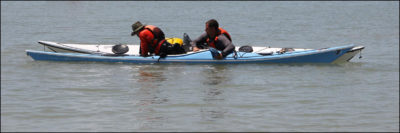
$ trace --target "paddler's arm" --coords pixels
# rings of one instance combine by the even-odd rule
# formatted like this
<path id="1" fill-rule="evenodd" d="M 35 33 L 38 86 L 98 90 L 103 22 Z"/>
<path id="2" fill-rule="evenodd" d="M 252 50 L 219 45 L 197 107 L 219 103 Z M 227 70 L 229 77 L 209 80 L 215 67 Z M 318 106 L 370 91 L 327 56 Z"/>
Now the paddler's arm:
<path id="1" fill-rule="evenodd" d="M 226 47 L 222 50 L 221 54 L 224 59 L 227 55 L 228 55 L 234 51 L 235 47 L 232 43 L 226 36 L 222 35 L 221 34 L 218 38 L 218 42 L 225 46 Z"/>
<path id="2" fill-rule="evenodd" d="M 140 45 L 140 55 L 145 57 L 148 56 L 149 48 L 148 50 L 148 45 L 151 45 L 151 41 L 154 37 L 152 33 L 150 31 L 146 30 L 143 31 L 139 33 Z"/>
<path id="3" fill-rule="evenodd" d="M 193 51 L 197 51 L 200 49 L 196 46 L 199 44 L 205 43 L 207 39 L 207 33 L 204 33 L 197 38 L 191 42 L 191 46 L 193 47 Z"/>

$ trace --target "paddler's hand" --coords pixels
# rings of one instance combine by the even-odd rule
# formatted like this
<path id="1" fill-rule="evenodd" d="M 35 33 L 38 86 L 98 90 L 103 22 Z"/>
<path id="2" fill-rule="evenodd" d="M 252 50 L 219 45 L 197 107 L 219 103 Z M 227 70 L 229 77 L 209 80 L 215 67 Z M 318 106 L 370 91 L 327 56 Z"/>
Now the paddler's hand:
<path id="1" fill-rule="evenodd" d="M 199 51 L 200 49 L 199 48 L 195 46 L 194 48 L 193 46 L 193 52 Z"/>
<path id="2" fill-rule="evenodd" d="M 221 53 L 219 53 L 219 55 L 214 58 L 220 60 L 223 59 L 223 57 Z"/>

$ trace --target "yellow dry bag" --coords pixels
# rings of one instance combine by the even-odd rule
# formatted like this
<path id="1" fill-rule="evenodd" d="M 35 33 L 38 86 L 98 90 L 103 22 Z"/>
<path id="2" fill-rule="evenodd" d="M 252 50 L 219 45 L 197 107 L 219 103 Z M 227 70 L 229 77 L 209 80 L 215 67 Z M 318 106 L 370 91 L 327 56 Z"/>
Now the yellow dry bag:
<path id="1" fill-rule="evenodd" d="M 165 38 L 165 40 L 169 43 L 173 45 L 175 44 L 179 44 L 181 47 L 183 44 L 183 40 L 179 38 Z"/>

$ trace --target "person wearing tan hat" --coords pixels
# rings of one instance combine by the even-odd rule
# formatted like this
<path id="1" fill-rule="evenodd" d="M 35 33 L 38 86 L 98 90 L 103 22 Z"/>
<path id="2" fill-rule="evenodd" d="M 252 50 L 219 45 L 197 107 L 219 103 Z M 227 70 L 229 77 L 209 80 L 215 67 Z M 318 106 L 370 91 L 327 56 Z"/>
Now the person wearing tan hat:
<path id="1" fill-rule="evenodd" d="M 132 23 L 132 27 L 133 33 L 132 31 L 131 36 L 137 35 L 139 37 L 140 41 L 140 47 L 139 54 L 142 56 L 147 56 L 152 54 L 159 55 L 164 58 L 167 54 L 167 45 L 163 31 L 159 28 L 155 26 L 151 25 L 144 25 L 139 21 L 138 21 L 133 24 Z"/>

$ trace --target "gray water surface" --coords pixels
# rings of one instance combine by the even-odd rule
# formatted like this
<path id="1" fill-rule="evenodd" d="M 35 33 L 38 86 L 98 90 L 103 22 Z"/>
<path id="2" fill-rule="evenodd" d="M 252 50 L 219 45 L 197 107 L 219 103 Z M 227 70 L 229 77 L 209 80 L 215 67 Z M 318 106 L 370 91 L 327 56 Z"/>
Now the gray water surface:
<path id="1" fill-rule="evenodd" d="M 187 1 L 183 2 L 169 1 L 134 2 L 124 1 L 115 2 L 101 1 L 64 1 L 54 2 L 1 1 L 1 131 L 199 131 L 399 131 L 399 2 L 393 2 L 253 2 L 238 1 L 234 2 L 210 1 L 199 2 Z M 131 24 L 138 20 L 144 23 L 159 26 L 165 33 L 167 37 L 182 37 L 184 31 L 194 38 L 204 32 L 205 21 L 213 18 L 217 19 L 222 27 L 230 33 L 236 46 L 250 45 L 261 46 L 307 48 L 320 48 L 352 44 L 365 46 L 360 60 L 358 55 L 350 62 L 343 64 L 242 64 L 238 65 L 184 64 L 142 64 L 34 61 L 24 53 L 26 49 L 40 50 L 44 48 L 36 42 L 42 40 L 70 43 L 139 43 L 139 38 L 130 36 Z"/>

